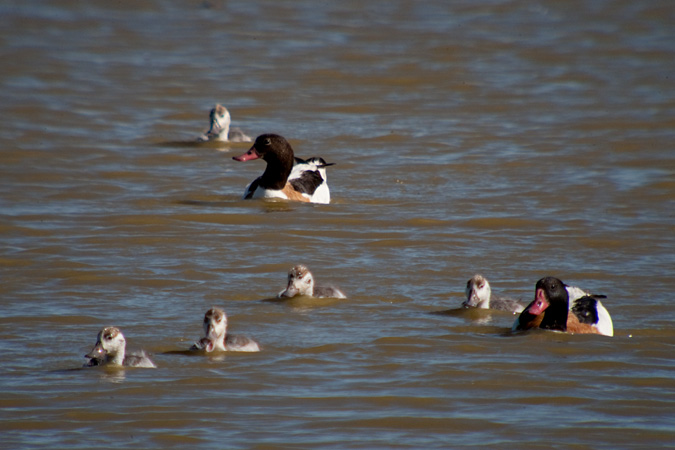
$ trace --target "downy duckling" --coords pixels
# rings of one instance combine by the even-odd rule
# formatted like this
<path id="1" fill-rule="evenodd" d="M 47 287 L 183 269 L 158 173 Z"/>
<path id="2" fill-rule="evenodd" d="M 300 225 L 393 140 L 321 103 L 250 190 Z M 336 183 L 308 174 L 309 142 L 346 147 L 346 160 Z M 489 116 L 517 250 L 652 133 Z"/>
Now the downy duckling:
<path id="1" fill-rule="evenodd" d="M 205 337 L 202 338 L 192 346 L 191 350 L 204 350 L 207 352 L 211 352 L 217 349 L 224 351 L 257 352 L 261 350 L 257 342 L 243 335 L 232 335 L 227 333 L 227 317 L 223 309 L 217 307 L 213 307 L 206 312 L 204 317 L 203 326 Z"/>
<path id="2" fill-rule="evenodd" d="M 229 111 L 225 107 L 218 103 L 210 112 L 210 127 L 208 131 L 202 135 L 198 137 L 197 141 L 246 142 L 250 142 L 252 141 L 251 137 L 245 134 L 240 128 L 236 127 L 230 128 L 231 118 Z"/>
<path id="3" fill-rule="evenodd" d="M 525 307 L 521 302 L 515 299 L 493 296 L 491 294 L 491 288 L 487 279 L 480 274 L 476 274 L 472 278 L 468 280 L 465 291 L 466 299 L 462 304 L 465 307 L 474 307 L 484 309 L 492 309 L 506 311 L 514 313 L 521 313 Z"/>
<path id="4" fill-rule="evenodd" d="M 98 334 L 96 343 L 93 348 L 85 357 L 90 359 L 84 366 L 113 365 L 131 367 L 154 368 L 156 367 L 144 350 L 131 353 L 126 353 L 126 341 L 123 334 L 118 328 L 110 326 L 102 329 Z"/>
<path id="5" fill-rule="evenodd" d="M 296 265 L 288 272 L 288 283 L 286 288 L 277 294 L 277 298 L 289 298 L 298 295 L 302 295 L 320 298 L 348 298 L 339 288 L 327 285 L 323 286 L 315 285 L 313 275 L 305 265 Z"/>

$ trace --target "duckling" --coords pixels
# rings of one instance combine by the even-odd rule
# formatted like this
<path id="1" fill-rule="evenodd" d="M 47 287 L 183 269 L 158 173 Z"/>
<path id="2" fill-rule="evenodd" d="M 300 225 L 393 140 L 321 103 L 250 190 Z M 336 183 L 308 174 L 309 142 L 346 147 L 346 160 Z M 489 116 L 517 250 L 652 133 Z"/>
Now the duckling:
<path id="1" fill-rule="evenodd" d="M 320 298 L 347 298 L 345 294 L 337 287 L 327 285 L 323 286 L 315 285 L 314 278 L 312 274 L 305 265 L 296 265 L 288 272 L 288 284 L 285 289 L 278 293 L 277 298 L 289 298 L 298 295 L 302 295 Z"/>
<path id="2" fill-rule="evenodd" d="M 210 129 L 205 133 L 197 138 L 198 141 L 247 142 L 251 142 L 251 137 L 245 134 L 240 128 L 236 127 L 230 128 L 231 118 L 229 111 L 225 107 L 218 103 L 210 112 Z"/>
<path id="3" fill-rule="evenodd" d="M 112 365 L 132 367 L 153 368 L 157 368 L 145 351 L 141 351 L 130 353 L 126 353 L 126 341 L 124 336 L 120 330 L 116 327 L 109 326 L 102 329 L 98 334 L 96 343 L 93 348 L 85 357 L 90 359 L 84 366 Z"/>
<path id="4" fill-rule="evenodd" d="M 253 340 L 243 335 L 232 335 L 227 333 L 227 317 L 223 309 L 216 307 L 212 307 L 205 313 L 203 325 L 205 336 L 192 346 L 191 350 L 204 350 L 207 352 L 211 352 L 217 349 L 224 351 L 257 352 L 260 351 L 259 344 Z"/>
<path id="5" fill-rule="evenodd" d="M 522 303 L 515 299 L 493 296 L 491 296 L 491 288 L 487 279 L 481 275 L 475 274 L 467 283 L 465 291 L 467 299 L 461 304 L 465 307 L 474 307 L 484 309 L 492 309 L 506 311 L 514 313 L 521 313 L 525 307 Z"/>

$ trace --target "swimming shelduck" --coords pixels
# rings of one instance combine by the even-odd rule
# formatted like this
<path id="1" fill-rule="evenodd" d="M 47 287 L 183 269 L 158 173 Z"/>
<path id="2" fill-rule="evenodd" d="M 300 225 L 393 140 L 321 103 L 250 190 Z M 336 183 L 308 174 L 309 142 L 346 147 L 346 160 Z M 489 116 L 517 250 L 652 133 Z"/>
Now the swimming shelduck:
<path id="1" fill-rule="evenodd" d="M 110 326 L 102 329 L 98 334 L 96 343 L 92 350 L 84 356 L 90 360 L 85 366 L 113 365 L 122 366 L 148 368 L 155 368 L 156 366 L 144 351 L 129 353 L 126 352 L 126 342 L 122 333 L 118 328 Z"/>
<path id="2" fill-rule="evenodd" d="M 211 141 L 250 142 L 252 141 L 251 137 L 245 134 L 240 128 L 236 127 L 230 128 L 231 118 L 229 111 L 223 106 L 218 104 L 210 111 L 210 126 L 209 130 L 198 138 L 198 141 Z"/>
<path id="3" fill-rule="evenodd" d="M 522 312 L 525 306 L 519 301 L 515 299 L 492 296 L 490 284 L 486 278 L 479 274 L 475 274 L 472 278 L 468 280 L 465 291 L 466 299 L 462 304 L 465 307 L 474 307 L 484 309 L 492 309 L 506 311 L 514 313 L 518 313 Z"/>
<path id="4" fill-rule="evenodd" d="M 535 298 L 525 309 L 513 324 L 512 331 L 539 328 L 572 333 L 587 334 L 599 334 L 613 337 L 613 327 L 610 315 L 598 299 L 598 296 L 586 295 L 573 300 L 570 307 L 569 293 L 566 285 L 560 280 L 554 277 L 547 277 L 539 280 L 535 288 Z"/>
<path id="5" fill-rule="evenodd" d="M 347 298 L 345 294 L 338 288 L 331 286 L 319 286 L 315 285 L 314 279 L 312 274 L 306 266 L 302 265 L 296 265 L 288 272 L 288 283 L 286 289 L 282 290 L 277 296 L 279 298 L 288 298 L 300 295 L 321 298 Z"/>
<path id="6" fill-rule="evenodd" d="M 268 164 L 263 174 L 247 186 L 243 198 L 276 198 L 307 202 L 326 204 L 330 203 L 330 193 L 327 183 L 325 167 L 332 165 L 334 163 L 327 163 L 321 158 L 316 157 L 305 160 L 295 158 L 293 150 L 289 143 L 282 136 L 274 134 L 263 134 L 256 139 L 254 145 L 245 154 L 232 158 L 237 161 L 246 161 L 261 158 Z"/>
<path id="7" fill-rule="evenodd" d="M 193 345 L 192 350 L 204 350 L 211 353 L 215 350 L 249 352 L 259 352 L 260 348 L 257 342 L 243 335 L 232 335 L 227 333 L 227 316 L 222 308 L 213 307 L 206 312 L 204 317 L 203 326 L 205 337 L 201 339 Z"/>

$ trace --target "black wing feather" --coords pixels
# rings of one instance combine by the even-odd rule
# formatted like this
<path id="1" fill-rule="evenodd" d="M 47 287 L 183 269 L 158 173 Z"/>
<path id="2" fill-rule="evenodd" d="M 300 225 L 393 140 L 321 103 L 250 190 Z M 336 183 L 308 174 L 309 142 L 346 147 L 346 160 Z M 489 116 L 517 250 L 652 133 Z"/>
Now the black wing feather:
<path id="1" fill-rule="evenodd" d="M 290 181 L 290 183 L 295 190 L 301 193 L 307 194 L 311 196 L 316 190 L 324 181 L 319 171 L 306 171 L 302 172 L 301 176 Z"/>

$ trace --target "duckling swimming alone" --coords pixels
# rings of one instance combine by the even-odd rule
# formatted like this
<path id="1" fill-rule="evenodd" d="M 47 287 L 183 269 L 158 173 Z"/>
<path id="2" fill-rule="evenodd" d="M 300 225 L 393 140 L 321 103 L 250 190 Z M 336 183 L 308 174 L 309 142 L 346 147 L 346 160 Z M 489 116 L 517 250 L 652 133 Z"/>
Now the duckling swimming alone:
<path id="1" fill-rule="evenodd" d="M 210 112 L 210 129 L 205 133 L 197 138 L 198 141 L 248 142 L 252 141 L 251 137 L 245 134 L 240 128 L 236 127 L 230 128 L 231 118 L 229 111 L 225 107 L 218 103 Z"/>

